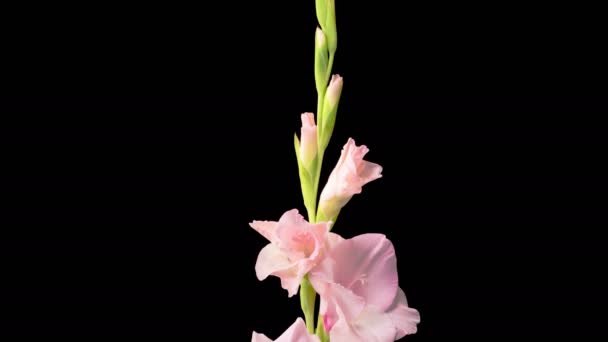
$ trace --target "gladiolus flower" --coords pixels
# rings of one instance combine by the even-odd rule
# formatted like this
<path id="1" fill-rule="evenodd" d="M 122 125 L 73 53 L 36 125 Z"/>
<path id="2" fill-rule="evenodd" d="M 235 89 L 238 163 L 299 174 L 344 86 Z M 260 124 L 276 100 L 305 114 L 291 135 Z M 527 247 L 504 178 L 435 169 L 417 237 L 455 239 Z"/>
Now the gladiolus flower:
<path id="1" fill-rule="evenodd" d="M 404 293 L 399 287 L 395 252 L 392 244 L 383 234 L 363 234 L 336 244 L 322 261 L 311 271 L 309 278 L 314 288 L 321 296 L 320 312 L 323 317 L 325 327 L 329 334 L 331 341 L 368 342 L 392 342 L 406 335 L 415 333 L 420 319 L 419 311 L 409 307 Z"/>
<path id="2" fill-rule="evenodd" d="M 331 222 L 325 222 L 314 224 L 308 223 L 299 213 L 297 209 L 293 209 L 283 214 L 278 222 L 270 221 L 253 221 L 249 225 L 270 241 L 259 253 L 255 267 L 256 273 L 259 280 L 265 280 L 269 275 L 278 276 L 281 280 L 281 286 L 288 291 L 288 297 L 295 295 L 303 278 L 320 260 L 328 246 L 327 240 Z"/>
<path id="3" fill-rule="evenodd" d="M 353 195 L 361 193 L 363 185 L 369 182 L 382 177 L 382 167 L 377 164 L 363 160 L 364 156 L 368 153 L 369 149 L 364 145 L 360 146 L 356 146 L 355 141 L 350 137 L 344 146 L 339 160 L 329 177 L 320 197 L 319 210 L 326 219 L 334 219 L 338 214 L 342 207 L 350 200 Z"/>

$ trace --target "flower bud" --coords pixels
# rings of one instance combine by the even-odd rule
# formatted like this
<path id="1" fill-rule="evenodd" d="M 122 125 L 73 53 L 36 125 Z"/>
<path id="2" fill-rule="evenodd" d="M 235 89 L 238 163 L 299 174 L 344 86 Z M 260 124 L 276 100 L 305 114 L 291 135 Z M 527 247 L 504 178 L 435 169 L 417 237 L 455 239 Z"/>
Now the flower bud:
<path id="1" fill-rule="evenodd" d="M 335 123 L 337 112 L 339 102 L 343 86 L 343 78 L 339 75 L 333 75 L 330 82 L 325 95 L 323 107 L 322 125 L 321 134 L 321 143 L 322 149 L 325 149 L 331 137 Z"/>
<path id="2" fill-rule="evenodd" d="M 316 87 L 318 94 L 322 94 L 324 92 L 327 85 L 328 65 L 328 50 L 326 37 L 323 31 L 317 27 L 315 37 L 315 48 L 314 67 L 315 81 Z"/>
<path id="3" fill-rule="evenodd" d="M 327 38 L 328 42 L 328 49 L 331 54 L 335 53 L 337 46 L 337 32 L 336 23 L 335 4 L 335 0 L 326 0 L 327 6 L 326 18 L 325 23 L 325 27 L 322 26 Z"/>
<path id="4" fill-rule="evenodd" d="M 337 46 L 337 32 L 336 28 L 335 7 L 335 0 L 316 0 L 316 9 L 317 19 L 322 29 L 325 33 L 327 37 L 328 43 L 329 53 L 335 53 Z"/>
<path id="5" fill-rule="evenodd" d="M 337 75 L 333 75 L 330 81 L 325 98 L 325 111 L 328 112 L 334 111 L 337 107 L 340 97 L 343 85 L 343 79 L 340 75 L 336 74 Z"/>
<path id="6" fill-rule="evenodd" d="M 303 113 L 301 116 L 302 125 L 301 130 L 300 156 L 303 166 L 307 169 L 309 173 L 312 173 L 312 164 L 317 154 L 317 127 L 315 123 L 315 118 L 313 113 Z"/>

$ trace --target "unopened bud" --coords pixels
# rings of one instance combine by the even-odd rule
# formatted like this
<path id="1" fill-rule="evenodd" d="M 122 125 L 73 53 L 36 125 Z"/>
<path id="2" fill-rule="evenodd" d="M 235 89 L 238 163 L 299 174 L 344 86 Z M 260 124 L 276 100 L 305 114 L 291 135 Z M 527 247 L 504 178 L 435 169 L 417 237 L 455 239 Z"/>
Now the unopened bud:
<path id="1" fill-rule="evenodd" d="M 335 123 L 338 107 L 343 85 L 343 80 L 341 76 L 337 75 L 333 75 L 330 82 L 324 99 L 323 110 L 321 136 L 321 148 L 324 150 L 327 146 L 331 137 Z"/>
<path id="2" fill-rule="evenodd" d="M 335 0 L 325 0 L 326 4 L 326 11 L 325 26 L 322 26 L 327 38 L 328 42 L 328 49 L 331 54 L 335 53 L 337 46 L 337 34 L 336 21 L 335 4 Z"/>
<path id="3" fill-rule="evenodd" d="M 315 82 L 318 94 L 320 94 L 324 92 L 327 85 L 328 51 L 327 42 L 326 37 L 323 31 L 317 27 L 315 37 L 315 55 L 314 62 Z"/>
<path id="4" fill-rule="evenodd" d="M 340 97 L 343 85 L 343 79 L 340 75 L 336 74 L 337 75 L 333 75 L 328 86 L 325 98 L 326 105 L 325 109 L 325 113 L 333 111 L 337 106 L 339 102 Z"/>
<path id="5" fill-rule="evenodd" d="M 310 172 L 312 172 L 312 164 L 317 154 L 317 127 L 315 123 L 315 118 L 313 113 L 302 113 L 301 118 L 302 123 L 301 130 L 300 156 L 303 166 Z"/>

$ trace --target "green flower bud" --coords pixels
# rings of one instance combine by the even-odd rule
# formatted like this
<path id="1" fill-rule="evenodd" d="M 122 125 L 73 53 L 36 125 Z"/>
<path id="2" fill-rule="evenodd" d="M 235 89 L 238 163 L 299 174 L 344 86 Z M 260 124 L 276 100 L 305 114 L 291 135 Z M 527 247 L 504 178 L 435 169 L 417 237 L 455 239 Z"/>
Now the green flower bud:
<path id="1" fill-rule="evenodd" d="M 320 94 L 324 92 L 327 85 L 328 51 L 327 40 L 325 35 L 323 31 L 317 27 L 315 37 L 315 51 L 314 66 L 315 80 L 317 91 Z"/>
<path id="2" fill-rule="evenodd" d="M 341 76 L 336 74 L 332 76 L 324 98 L 321 137 L 321 148 L 324 150 L 327 146 L 332 134 L 335 123 L 337 112 L 339 102 L 343 86 L 343 80 Z"/>

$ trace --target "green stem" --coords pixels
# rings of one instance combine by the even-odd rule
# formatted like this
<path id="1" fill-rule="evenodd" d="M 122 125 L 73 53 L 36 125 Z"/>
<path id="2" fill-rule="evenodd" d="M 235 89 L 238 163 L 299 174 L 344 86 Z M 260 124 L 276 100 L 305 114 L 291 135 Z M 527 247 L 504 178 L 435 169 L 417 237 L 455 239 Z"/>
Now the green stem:
<path id="1" fill-rule="evenodd" d="M 301 307 L 304 314 L 306 323 L 307 329 L 309 333 L 314 334 L 314 319 L 315 307 L 316 293 L 309 280 L 308 281 L 308 276 L 305 276 L 300 285 L 300 295 Z"/>
<path id="2" fill-rule="evenodd" d="M 323 320 L 320 314 L 319 314 L 318 318 L 317 325 L 315 333 L 319 338 L 321 342 L 328 342 L 329 340 L 329 336 L 328 336 L 324 326 Z"/>
<path id="3" fill-rule="evenodd" d="M 327 67 L 327 71 L 326 78 L 327 82 L 329 82 L 333 65 L 334 58 L 335 54 L 335 52 L 333 53 L 330 52 Z"/>
<path id="4" fill-rule="evenodd" d="M 326 90 L 325 88 L 322 92 L 318 93 L 317 108 L 317 140 L 318 144 L 316 145 L 320 146 L 321 140 L 320 142 L 320 137 L 322 133 L 322 127 L 321 123 L 323 122 L 323 101 Z"/>
<path id="5" fill-rule="evenodd" d="M 317 206 L 317 198 L 315 194 L 315 197 L 313 201 L 312 206 L 311 208 L 307 207 L 306 206 L 306 210 L 308 213 L 308 222 L 313 223 L 314 223 L 316 215 L 315 209 Z"/>
<path id="6" fill-rule="evenodd" d="M 318 147 L 319 147 L 317 157 L 314 177 L 313 182 L 313 196 L 311 208 L 307 207 L 308 214 L 310 223 L 314 223 L 318 222 L 317 218 L 318 212 L 317 204 L 319 181 L 323 162 L 324 150 L 321 146 L 320 137 L 322 132 L 323 110 L 324 99 L 330 77 L 334 59 L 334 53 L 330 53 L 327 69 L 327 73 L 325 76 L 325 89 L 318 93 L 317 110 Z M 305 316 L 307 329 L 311 335 L 315 333 L 314 321 L 315 317 L 315 310 L 316 292 L 308 279 L 308 275 L 306 275 L 300 285 L 300 299 L 302 310 Z M 328 342 L 330 337 L 326 335 L 320 313 L 317 324 L 316 333 L 322 342 Z"/>
<path id="7" fill-rule="evenodd" d="M 324 155 L 324 151 L 319 151 L 317 166 L 314 183 L 314 191 L 313 193 L 315 197 L 314 198 L 315 208 L 317 205 L 318 191 L 320 175 Z M 313 216 L 311 223 L 315 223 L 318 222 L 316 215 L 314 218 Z M 317 209 L 317 215 L 318 213 L 318 207 Z"/>

